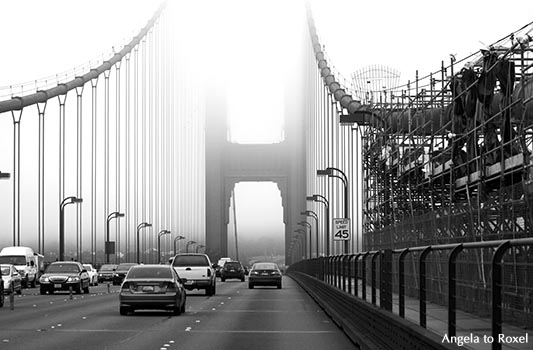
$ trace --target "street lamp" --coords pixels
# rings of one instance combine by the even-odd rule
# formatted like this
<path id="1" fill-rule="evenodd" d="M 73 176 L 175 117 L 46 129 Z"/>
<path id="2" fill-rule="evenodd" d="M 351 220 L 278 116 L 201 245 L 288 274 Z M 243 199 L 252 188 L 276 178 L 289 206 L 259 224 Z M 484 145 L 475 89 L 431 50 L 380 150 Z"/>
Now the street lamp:
<path id="1" fill-rule="evenodd" d="M 302 221 L 297 223 L 298 225 L 308 227 L 309 229 L 309 259 L 313 258 L 312 257 L 312 225 L 306 221 Z"/>
<path id="2" fill-rule="evenodd" d="M 326 197 L 323 196 L 318 194 L 314 194 L 314 195 L 305 197 L 307 200 L 321 203 L 325 205 L 326 225 L 326 256 L 329 256 L 329 245 L 330 247 L 329 239 L 330 233 L 329 235 L 330 230 L 329 209 L 329 202 Z"/>
<path id="3" fill-rule="evenodd" d="M 0 170 L 0 179 L 9 179 L 10 177 L 10 173 L 2 173 Z"/>
<path id="4" fill-rule="evenodd" d="M 109 263 L 109 256 L 113 250 L 114 253 L 115 251 L 115 247 L 111 246 L 109 230 L 110 231 L 109 225 L 111 220 L 115 218 L 124 217 L 125 215 L 126 214 L 122 213 L 116 211 L 111 213 L 107 216 L 106 233 L 105 251 L 106 259 L 106 263 Z M 116 260 L 118 260 L 118 254 L 115 253 L 116 255 Z"/>
<path id="5" fill-rule="evenodd" d="M 191 241 L 193 240 L 189 241 L 186 243 L 186 253 L 190 252 L 188 250 L 190 245 L 195 244 L 196 244 L 196 241 Z"/>
<path id="6" fill-rule="evenodd" d="M 299 214 L 314 218 L 315 219 L 316 227 L 316 234 L 315 232 L 316 240 L 316 256 L 318 259 L 319 255 L 319 223 L 318 216 L 315 212 L 310 210 L 307 210 Z"/>
<path id="7" fill-rule="evenodd" d="M 186 238 L 183 236 L 178 236 L 174 238 L 174 254 L 177 254 L 178 253 L 176 249 L 176 245 L 177 241 L 184 239 Z"/>
<path id="8" fill-rule="evenodd" d="M 295 230 L 294 231 L 294 232 L 298 232 L 297 235 L 299 235 L 302 240 L 302 254 L 304 257 L 305 259 L 306 251 L 305 253 L 306 248 L 306 244 L 305 244 L 307 240 L 305 237 L 308 231 L 300 228 Z"/>
<path id="9" fill-rule="evenodd" d="M 200 245 L 202 244 L 196 246 L 196 252 L 197 254 L 200 248 L 204 248 L 206 246 L 204 245 Z"/>
<path id="10" fill-rule="evenodd" d="M 348 179 L 345 173 L 339 169 L 333 167 L 329 167 L 324 170 L 317 170 L 317 176 L 325 176 L 339 178 L 343 182 L 344 186 L 344 218 L 349 219 L 348 193 Z M 348 243 L 347 239 L 344 243 L 344 252 L 347 253 L 348 251 Z M 335 171 L 339 172 L 342 176 L 335 175 L 333 172 Z"/>
<path id="11" fill-rule="evenodd" d="M 62 261 L 64 260 L 64 207 L 69 204 L 76 203 L 82 203 L 83 199 L 82 198 L 78 198 L 74 196 L 71 196 L 64 199 L 63 200 L 60 204 L 60 214 L 59 237 L 59 260 Z"/>
<path id="12" fill-rule="evenodd" d="M 158 264 L 160 264 L 161 263 L 160 258 L 161 258 L 160 245 L 160 240 L 162 235 L 169 234 L 172 232 L 168 230 L 161 230 L 158 235 L 158 239 L 157 244 L 158 242 Z"/>
<path id="13" fill-rule="evenodd" d="M 136 250 L 137 250 L 136 254 L 137 258 L 136 261 L 138 265 L 140 262 L 140 232 L 139 234 L 140 229 L 147 227 L 151 227 L 152 225 L 152 224 L 145 222 L 141 223 L 137 226 L 136 234 L 137 232 L 136 241 Z"/>

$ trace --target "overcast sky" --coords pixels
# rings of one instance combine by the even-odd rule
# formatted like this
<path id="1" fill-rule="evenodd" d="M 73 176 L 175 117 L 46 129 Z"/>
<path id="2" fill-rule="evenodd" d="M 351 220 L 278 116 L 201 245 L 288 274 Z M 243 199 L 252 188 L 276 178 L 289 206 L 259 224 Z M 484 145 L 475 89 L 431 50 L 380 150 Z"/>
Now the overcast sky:
<path id="1" fill-rule="evenodd" d="M 402 75 L 402 81 L 413 78 L 417 68 L 423 75 L 440 67 L 441 60 L 448 62 L 450 53 L 463 57 L 488 45 L 533 20 L 533 1 L 525 0 L 488 1 L 484 0 L 464 1 L 380 0 L 366 1 L 344 0 L 310 0 L 320 40 L 333 64 L 347 79 L 356 70 L 371 64 L 383 64 L 399 70 Z M 11 92 L 1 87 L 23 83 L 31 86 L 35 80 L 43 78 L 54 81 L 56 76 L 106 57 L 114 46 L 117 50 L 144 26 L 158 6 L 158 2 L 153 0 L 93 0 L 89 1 L 55 0 L 0 1 L 0 42 L 2 46 L 2 57 L 0 61 L 0 100 Z M 249 213 L 260 212 L 282 202 L 274 185 L 259 194 L 248 188 L 237 194 L 239 208 L 252 208 L 238 223 L 245 226 L 257 222 Z M 244 2 L 219 0 L 194 2 L 203 6 L 206 21 L 198 20 L 191 23 L 191 34 L 218 29 L 208 27 L 209 20 L 221 16 L 216 6 L 229 7 L 222 21 L 231 27 L 231 13 L 243 15 L 243 8 L 253 6 L 251 0 Z M 297 2 L 274 1 L 280 6 L 264 15 L 263 21 L 272 27 L 262 32 L 299 30 L 291 27 L 291 21 L 279 21 L 295 11 Z M 10 151 L 0 154 L 0 171 L 11 168 Z M 7 114 L 0 116 L 0 134 L 11 130 Z M 9 194 L 11 189 L 6 182 L 0 184 L 0 197 Z M 281 208 L 273 210 L 275 220 L 280 220 Z M 180 9 L 186 11 L 190 1 L 181 1 Z M 248 28 L 233 28 L 245 32 Z"/>

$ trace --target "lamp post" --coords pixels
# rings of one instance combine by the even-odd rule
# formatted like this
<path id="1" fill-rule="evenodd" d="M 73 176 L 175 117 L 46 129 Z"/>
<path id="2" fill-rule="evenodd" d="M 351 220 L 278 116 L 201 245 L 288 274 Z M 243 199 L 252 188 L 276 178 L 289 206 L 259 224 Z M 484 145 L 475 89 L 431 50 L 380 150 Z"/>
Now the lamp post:
<path id="1" fill-rule="evenodd" d="M 317 170 L 317 176 L 325 176 L 339 178 L 343 182 L 344 186 L 344 218 L 349 220 L 348 189 L 348 179 L 345 173 L 339 169 L 333 167 L 329 167 L 324 170 Z M 344 253 L 348 253 L 348 240 L 344 240 Z M 339 172 L 342 176 L 335 175 L 333 172 L 335 171 Z"/>
<path id="2" fill-rule="evenodd" d="M 189 241 L 186 243 L 186 253 L 190 252 L 188 250 L 190 245 L 195 244 L 196 244 L 196 241 L 191 241 L 193 240 Z"/>
<path id="3" fill-rule="evenodd" d="M 162 263 L 161 262 L 161 258 L 160 243 L 161 236 L 166 234 L 170 234 L 172 232 L 168 230 L 161 230 L 158 234 L 158 238 L 157 242 L 158 246 L 158 264 Z"/>
<path id="4" fill-rule="evenodd" d="M 106 227 L 106 236 L 105 249 L 106 263 L 109 263 L 109 256 L 111 251 L 115 251 L 115 247 L 111 247 L 110 236 L 109 232 L 110 230 L 110 221 L 115 218 L 124 217 L 125 215 L 126 214 L 122 213 L 116 211 L 111 213 L 107 216 Z M 116 257 L 116 261 L 118 264 L 118 254 L 114 253 L 117 255 Z"/>
<path id="5" fill-rule="evenodd" d="M 145 222 L 141 223 L 137 226 L 136 234 L 137 232 L 136 241 L 136 261 L 138 265 L 140 262 L 140 233 L 139 233 L 141 229 L 147 227 L 151 227 L 152 225 L 152 224 Z"/>
<path id="6" fill-rule="evenodd" d="M 302 252 L 301 252 L 303 257 L 304 257 L 305 260 L 306 251 L 305 253 L 306 248 L 306 244 L 305 243 L 306 239 L 305 237 L 307 232 L 306 231 L 306 230 L 300 228 L 293 231 L 296 232 L 296 237 L 300 237 L 302 240 L 302 246 L 301 248 Z"/>
<path id="7" fill-rule="evenodd" d="M 318 259 L 319 255 L 319 223 L 318 216 L 315 212 L 310 210 L 307 210 L 299 214 L 314 218 L 315 220 L 316 226 L 316 230 L 315 234 L 316 238 L 316 247 L 315 245 L 316 251 L 316 256 Z"/>
<path id="8" fill-rule="evenodd" d="M 65 241 L 64 232 L 64 207 L 69 204 L 76 203 L 82 203 L 83 199 L 82 198 L 78 198 L 74 196 L 70 196 L 62 200 L 60 204 L 60 214 L 59 237 L 59 260 L 62 261 L 64 260 L 64 239 Z"/>
<path id="9" fill-rule="evenodd" d="M 2 173 L 0 170 L 0 179 L 9 179 L 10 177 L 10 173 Z"/>
<path id="10" fill-rule="evenodd" d="M 200 248 L 204 248 L 206 246 L 204 245 L 200 245 L 202 244 L 198 245 L 197 244 L 195 252 L 198 253 L 198 252 Z"/>
<path id="11" fill-rule="evenodd" d="M 176 254 L 179 252 L 176 249 L 176 245 L 177 241 L 184 239 L 186 238 L 183 236 L 178 236 L 176 237 L 175 237 L 173 242 L 174 244 L 174 254 Z"/>
<path id="12" fill-rule="evenodd" d="M 326 197 L 323 196 L 318 194 L 314 194 L 314 195 L 305 197 L 308 201 L 312 201 L 324 204 L 325 205 L 326 225 L 326 230 L 325 234 L 326 246 L 325 252 L 326 256 L 329 256 L 330 238 L 329 240 L 330 232 L 329 207 L 329 202 Z"/>

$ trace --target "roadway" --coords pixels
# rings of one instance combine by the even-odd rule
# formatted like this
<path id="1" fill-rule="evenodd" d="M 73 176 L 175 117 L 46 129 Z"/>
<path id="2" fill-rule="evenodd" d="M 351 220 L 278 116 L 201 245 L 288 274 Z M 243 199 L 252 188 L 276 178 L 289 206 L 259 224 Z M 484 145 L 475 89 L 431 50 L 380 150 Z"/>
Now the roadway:
<path id="1" fill-rule="evenodd" d="M 186 312 L 178 317 L 163 311 L 140 311 L 128 316 L 120 316 L 118 310 L 118 286 L 108 286 L 103 284 L 90 288 L 90 294 L 73 295 L 71 299 L 69 294 L 39 295 L 38 288 L 24 289 L 22 295 L 15 297 L 14 310 L 10 310 L 9 297 L 5 297 L 5 305 L 0 310 L 0 349 L 71 349 L 81 350 L 88 349 L 131 350 L 140 349 L 167 350 L 179 349 L 204 350 L 245 349 L 336 350 L 357 349 L 354 345 L 305 292 L 290 277 L 284 276 L 282 290 L 269 287 L 260 287 L 250 290 L 247 284 L 237 280 L 217 281 L 217 294 L 210 297 L 199 291 L 190 291 L 187 295 Z"/>

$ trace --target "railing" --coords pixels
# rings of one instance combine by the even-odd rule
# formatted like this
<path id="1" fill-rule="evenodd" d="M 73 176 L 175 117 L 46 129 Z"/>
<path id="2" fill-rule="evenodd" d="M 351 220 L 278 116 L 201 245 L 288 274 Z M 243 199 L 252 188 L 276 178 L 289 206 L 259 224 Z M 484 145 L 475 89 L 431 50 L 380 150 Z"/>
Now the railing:
<path id="1" fill-rule="evenodd" d="M 493 339 L 498 339 L 498 335 L 512 333 L 511 329 L 524 331 L 533 328 L 533 237 L 523 239 L 488 241 L 428 246 L 391 250 L 369 251 L 356 254 L 325 257 L 297 262 L 289 268 L 289 272 L 298 272 L 311 276 L 347 293 L 406 319 L 406 297 L 418 302 L 418 325 L 427 329 L 428 312 L 427 307 L 428 303 L 439 305 L 447 309 L 447 329 L 441 329 L 441 335 L 456 336 L 458 332 L 457 312 L 485 321 Z M 499 341 L 493 341 L 491 349 L 501 349 L 502 345 Z M 367 288 L 371 295 L 368 301 Z M 503 325 L 510 327 L 503 331 Z"/>

